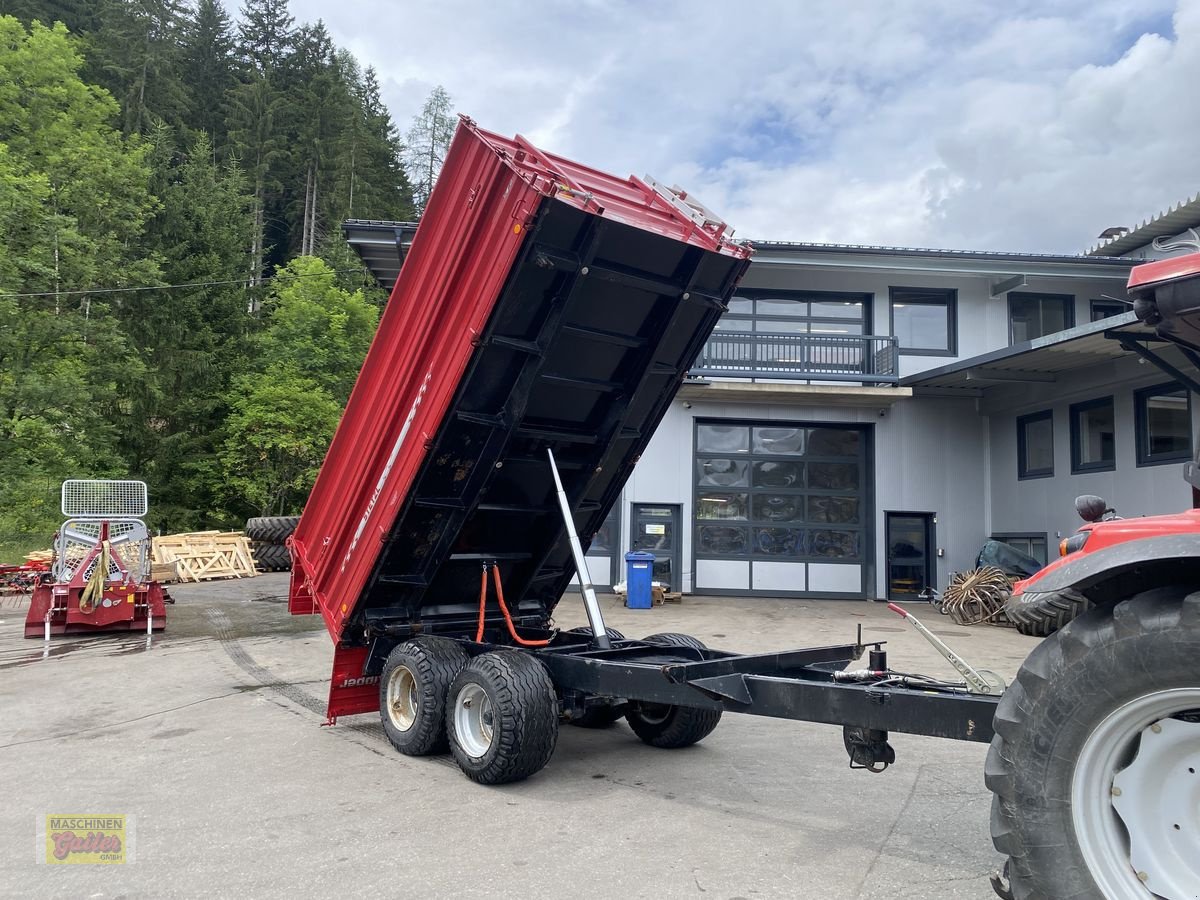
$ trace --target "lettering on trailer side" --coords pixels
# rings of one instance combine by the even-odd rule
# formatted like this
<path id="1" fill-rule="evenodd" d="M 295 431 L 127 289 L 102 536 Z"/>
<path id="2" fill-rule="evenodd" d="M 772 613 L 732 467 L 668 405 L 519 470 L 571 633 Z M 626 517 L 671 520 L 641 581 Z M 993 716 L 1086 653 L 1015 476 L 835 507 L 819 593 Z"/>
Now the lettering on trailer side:
<path id="1" fill-rule="evenodd" d="M 372 496 L 357 529 L 343 561 L 340 571 L 344 572 L 366 527 L 407 436 L 426 391 L 432 375 L 432 369 L 426 375 L 423 381 L 389 457 L 386 465 L 378 480 Z"/>

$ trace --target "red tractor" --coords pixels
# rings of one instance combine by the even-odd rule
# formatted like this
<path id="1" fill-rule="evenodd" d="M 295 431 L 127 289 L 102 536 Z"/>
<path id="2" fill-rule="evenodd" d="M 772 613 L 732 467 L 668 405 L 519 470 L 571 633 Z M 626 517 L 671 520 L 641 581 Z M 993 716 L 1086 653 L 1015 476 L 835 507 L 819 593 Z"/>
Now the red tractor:
<path id="1" fill-rule="evenodd" d="M 37 579 L 25 625 L 25 638 L 48 638 L 52 635 L 117 631 L 161 631 L 165 626 L 165 604 L 168 598 L 161 585 L 149 579 L 150 537 L 142 519 L 147 509 L 146 485 L 139 481 L 67 480 L 62 487 L 62 513 L 67 517 L 56 536 L 51 569 Z"/>
<path id="2" fill-rule="evenodd" d="M 994 795 L 991 829 L 995 847 L 1009 858 L 997 890 L 1015 899 L 1089 897 L 1189 900 L 1200 895 L 1200 626 L 1200 510 L 1131 519 L 1117 519 L 1099 497 L 1081 497 L 1076 508 L 1088 523 L 1061 544 L 1061 558 L 1017 585 L 1005 611 L 1013 618 L 1041 624 L 1051 634 L 1031 653 L 997 707 L 985 778 Z M 1157 327 L 1153 343 L 1177 346 L 1191 368 L 1200 369 L 1200 252 L 1135 267 L 1128 284 L 1140 320 Z M 1200 383 L 1170 358 L 1119 332 L 1122 344 L 1178 379 L 1192 392 L 1200 392 Z M 1196 488 L 1200 485 L 1195 464 L 1187 464 L 1184 477 Z"/>

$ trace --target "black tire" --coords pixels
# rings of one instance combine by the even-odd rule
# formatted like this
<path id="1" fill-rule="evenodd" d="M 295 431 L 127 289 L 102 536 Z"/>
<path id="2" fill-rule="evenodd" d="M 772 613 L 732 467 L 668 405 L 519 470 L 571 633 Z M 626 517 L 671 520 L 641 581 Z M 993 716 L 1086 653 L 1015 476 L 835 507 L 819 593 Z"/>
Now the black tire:
<path id="1" fill-rule="evenodd" d="M 590 637 L 594 634 L 591 626 L 581 626 L 567 631 L 566 634 L 575 634 Z M 625 636 L 617 630 L 606 626 L 605 631 L 610 640 L 624 640 Z"/>
<path id="2" fill-rule="evenodd" d="M 1089 870 L 1072 809 L 1089 810 L 1083 819 L 1085 829 L 1098 820 L 1115 815 L 1112 778 L 1104 767 L 1096 767 L 1089 739 L 1114 720 L 1110 715 L 1175 688 L 1188 687 L 1188 697 L 1200 696 L 1195 662 L 1200 656 L 1200 594 L 1191 587 L 1170 587 L 1143 592 L 1110 608 L 1092 609 L 1034 648 L 999 703 L 994 720 L 996 733 L 987 756 L 984 781 L 993 793 L 991 832 L 995 848 L 1009 858 L 1007 872 L 1014 900 L 1054 900 L 1105 896 L 1097 880 L 1108 877 Z M 1083 842 L 1112 862 L 1121 879 L 1133 874 L 1127 849 L 1122 858 L 1095 838 L 1085 837 Z M 1103 787 L 1077 795 L 1072 783 L 1078 773 L 1085 782 L 1096 772 Z M 1120 744 L 1102 745 L 1117 750 L 1140 737 L 1135 729 Z"/>
<path id="3" fill-rule="evenodd" d="M 611 705 L 596 705 L 588 708 L 581 716 L 568 720 L 568 724 L 583 728 L 598 729 L 610 727 L 624 715 L 618 707 Z M 564 633 L 589 637 L 593 636 L 593 629 L 589 626 L 582 626 L 568 630 Z M 625 640 L 624 634 L 615 629 L 606 626 L 605 630 L 610 640 Z"/>
<path id="4" fill-rule="evenodd" d="M 558 736 L 559 705 L 549 673 L 534 656 L 518 651 L 496 651 L 477 656 L 459 672 L 450 687 L 445 709 L 445 722 L 452 754 L 463 773 L 477 783 L 495 785 L 520 781 L 542 769 L 552 756 Z M 490 707 L 486 740 L 475 753 L 472 747 L 469 722 L 463 724 L 468 733 L 460 733 L 459 717 L 469 718 L 469 710 L 476 709 L 480 717 L 485 716 L 484 700 Z"/>
<path id="5" fill-rule="evenodd" d="M 255 542 L 251 545 L 256 567 L 260 571 L 267 572 L 286 571 L 291 569 L 292 563 L 291 557 L 287 547 L 275 544 Z"/>
<path id="6" fill-rule="evenodd" d="M 257 517 L 248 519 L 245 525 L 244 531 L 247 537 L 254 541 L 282 545 L 295 529 L 299 521 L 300 516 L 281 516 L 279 517 Z"/>
<path id="7" fill-rule="evenodd" d="M 705 644 L 693 636 L 681 633 L 656 633 L 644 638 L 644 642 L 666 646 L 686 647 L 702 651 L 709 649 Z"/>
<path id="8" fill-rule="evenodd" d="M 713 731 L 719 725 L 723 709 L 698 708 L 641 703 L 634 703 L 624 716 L 633 731 L 643 742 L 655 747 L 666 749 L 682 748 L 697 743 Z M 705 644 L 693 636 L 680 633 L 657 633 L 642 639 L 646 642 L 663 646 L 685 647 L 701 651 L 708 649 Z"/>
<path id="9" fill-rule="evenodd" d="M 388 656 L 380 680 L 380 715 L 385 733 L 394 747 L 404 755 L 421 756 L 445 752 L 447 744 L 444 720 L 447 693 L 454 678 L 468 663 L 469 657 L 458 643 L 445 638 L 422 636 L 397 645 Z M 411 680 L 406 709 L 403 702 L 398 708 L 392 701 L 404 699 L 395 695 L 389 698 L 389 688 L 395 681 L 398 693 L 409 676 Z"/>
<path id="10" fill-rule="evenodd" d="M 1005 602 L 1004 613 L 1022 635 L 1045 637 L 1054 633 L 1092 607 L 1086 596 L 1073 591 L 1059 592 L 1012 596 Z"/>

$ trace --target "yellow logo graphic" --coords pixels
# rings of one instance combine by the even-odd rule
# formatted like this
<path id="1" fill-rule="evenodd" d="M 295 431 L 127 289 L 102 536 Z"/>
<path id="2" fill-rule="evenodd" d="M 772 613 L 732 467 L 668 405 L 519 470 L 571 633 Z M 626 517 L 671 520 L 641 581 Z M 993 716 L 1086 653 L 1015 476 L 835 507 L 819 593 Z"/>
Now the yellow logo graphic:
<path id="1" fill-rule="evenodd" d="M 49 864 L 122 864 L 128 861 L 128 831 L 125 815 L 46 815 L 45 830 L 45 862 Z"/>

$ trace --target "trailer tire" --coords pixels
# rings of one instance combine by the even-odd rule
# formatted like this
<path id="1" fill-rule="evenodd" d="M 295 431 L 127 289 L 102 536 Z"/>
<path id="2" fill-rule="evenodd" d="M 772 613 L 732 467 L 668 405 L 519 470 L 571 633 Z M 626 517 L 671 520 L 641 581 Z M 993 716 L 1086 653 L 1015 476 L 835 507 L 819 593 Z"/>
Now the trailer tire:
<path id="1" fill-rule="evenodd" d="M 454 641 L 442 637 L 422 636 L 399 644 L 390 652 L 380 677 L 380 713 L 384 731 L 392 745 L 405 756 L 422 756 L 445 752 L 447 745 L 444 718 L 447 694 L 452 681 L 469 660 L 468 654 Z"/>
<path id="2" fill-rule="evenodd" d="M 1014 900 L 1053 900 L 1070 897 L 1186 896 L 1200 880 L 1200 838 L 1193 828 L 1179 828 L 1179 805 L 1195 794 L 1200 758 L 1200 683 L 1194 662 L 1200 655 L 1200 595 L 1193 586 L 1172 586 L 1140 593 L 1109 608 L 1092 609 L 1034 648 L 994 713 L 995 734 L 987 758 L 984 780 L 993 794 L 991 832 L 995 848 L 1008 857 L 1007 873 Z"/>
<path id="3" fill-rule="evenodd" d="M 565 633 L 570 634 L 575 634 L 589 637 L 593 636 L 593 629 L 589 626 L 582 626 L 570 629 Z M 610 640 L 625 640 L 624 634 L 613 628 L 606 627 L 605 631 Z"/>
<path id="4" fill-rule="evenodd" d="M 685 647 L 703 651 L 708 649 L 704 643 L 693 636 L 681 633 L 657 633 L 644 638 L 644 642 L 665 646 Z"/>
<path id="5" fill-rule="evenodd" d="M 445 714 L 445 725 L 454 759 L 466 776 L 477 783 L 495 785 L 520 781 L 542 769 L 552 756 L 558 736 L 559 706 L 553 683 L 547 670 L 533 655 L 507 650 L 486 653 L 474 658 L 458 673 L 450 687 Z"/>
<path id="6" fill-rule="evenodd" d="M 290 552 L 286 546 L 268 543 L 252 542 L 252 552 L 256 567 L 259 571 L 268 572 L 287 571 L 291 569 L 292 563 Z"/>
<path id="7" fill-rule="evenodd" d="M 645 744 L 664 749 L 676 749 L 693 745 L 709 735 L 719 724 L 723 709 L 683 707 L 646 703 L 635 703 L 624 715 L 631 729 Z"/>
<path id="8" fill-rule="evenodd" d="M 1012 621 L 1019 633 L 1029 636 L 1046 637 L 1059 630 L 1090 608 L 1091 604 L 1087 597 L 1074 591 L 1033 594 L 1031 599 L 1027 599 L 1025 594 L 1011 596 L 1006 602 L 1004 608 L 1005 615 Z"/>
<path id="9" fill-rule="evenodd" d="M 297 527 L 300 516 L 280 516 L 278 517 L 256 517 L 246 520 L 244 531 L 247 537 L 254 541 L 282 545 Z"/>

